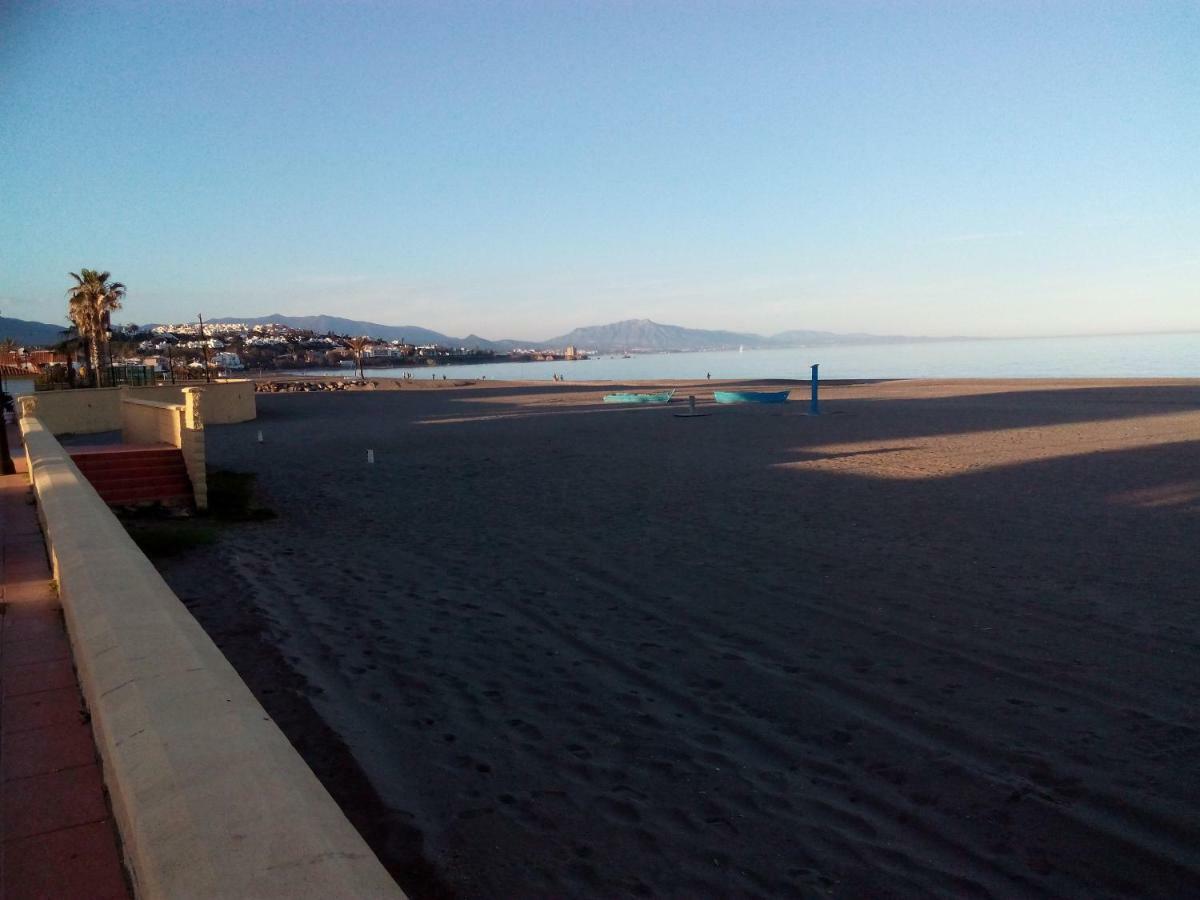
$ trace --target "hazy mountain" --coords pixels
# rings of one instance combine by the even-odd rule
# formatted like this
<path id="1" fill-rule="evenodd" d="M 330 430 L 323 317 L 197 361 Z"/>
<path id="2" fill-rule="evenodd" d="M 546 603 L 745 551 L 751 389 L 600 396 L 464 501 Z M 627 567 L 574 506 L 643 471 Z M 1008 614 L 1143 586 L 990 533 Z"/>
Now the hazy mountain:
<path id="1" fill-rule="evenodd" d="M 840 344 L 883 343 L 946 340 L 954 338 L 931 338 L 859 333 L 844 334 L 810 330 L 790 330 L 770 336 L 730 331 L 694 329 L 662 324 L 645 319 L 640 319 L 575 329 L 567 334 L 540 342 L 543 347 L 562 347 L 572 344 L 582 349 L 606 353 L 626 351 L 635 352 L 678 352 L 712 350 L 783 348 Z"/>
<path id="2" fill-rule="evenodd" d="M 508 340 L 493 341 L 472 334 L 464 338 L 453 337 L 429 329 L 411 325 L 397 326 L 325 315 L 299 316 L 274 314 L 252 318 L 224 317 L 210 320 L 213 324 L 242 323 L 250 325 L 276 323 L 300 330 L 309 330 L 319 334 L 332 333 L 353 336 L 363 335 L 384 340 L 403 340 L 409 344 L 424 345 L 438 344 L 444 347 L 492 350 L 501 353 L 507 353 L 516 347 L 537 346 L 535 342 Z"/>
<path id="3" fill-rule="evenodd" d="M 365 335 L 385 340 L 402 340 L 416 345 L 433 344 L 456 347 L 462 345 L 457 339 L 432 330 L 415 326 L 403 326 L 387 325 L 326 315 L 296 316 L 274 314 L 253 318 L 226 317 L 210 320 L 214 323 L 245 323 L 249 325 L 277 323 L 299 330 L 309 330 L 319 334 L 331 333 L 355 336 Z"/>
<path id="4" fill-rule="evenodd" d="M 453 348 L 475 348 L 507 353 L 516 348 L 559 349 L 572 345 L 584 350 L 603 353 L 626 352 L 680 352 L 712 350 L 780 348 L 837 344 L 933 340 L 926 338 L 869 335 L 865 333 L 844 334 L 809 330 L 790 330 L 770 336 L 730 331 L 695 329 L 657 323 L 647 319 L 637 319 L 575 329 L 566 334 L 541 340 L 490 340 L 474 334 L 459 338 L 414 325 L 396 326 L 326 315 L 296 316 L 274 314 L 253 318 L 227 317 L 209 320 L 214 324 L 241 322 L 249 325 L 275 323 L 313 332 L 368 336 L 384 340 L 402 340 L 420 345 L 435 344 Z"/>
<path id="5" fill-rule="evenodd" d="M 0 339 L 11 337 L 18 345 L 31 347 L 52 346 L 64 340 L 62 332 L 69 326 L 43 323 L 4 317 L 0 316 Z"/>
<path id="6" fill-rule="evenodd" d="M 517 348 L 537 348 L 545 345 L 537 342 L 508 339 L 494 340 L 485 339 L 477 335 L 472 334 L 462 339 L 453 339 L 459 342 L 454 345 L 472 349 L 492 350 L 500 353 L 507 353 Z"/>
<path id="7" fill-rule="evenodd" d="M 857 337 L 857 335 L 841 335 L 829 332 L 806 330 L 789 330 L 769 337 L 770 344 L 777 347 L 800 346 L 815 344 L 836 343 Z"/>
<path id="8" fill-rule="evenodd" d="M 646 318 L 603 325 L 577 328 L 567 334 L 544 341 L 542 345 L 555 347 L 574 345 L 580 348 L 608 352 L 624 351 L 659 352 L 735 349 L 742 345 L 748 348 L 770 346 L 770 340 L 758 335 L 737 332 L 693 329 L 656 323 Z"/>

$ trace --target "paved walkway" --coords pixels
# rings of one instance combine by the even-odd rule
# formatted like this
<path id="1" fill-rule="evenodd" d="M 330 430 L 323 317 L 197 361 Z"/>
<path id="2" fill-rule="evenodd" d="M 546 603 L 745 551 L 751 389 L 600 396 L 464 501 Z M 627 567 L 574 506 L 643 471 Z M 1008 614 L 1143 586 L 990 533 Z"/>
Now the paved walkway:
<path id="1" fill-rule="evenodd" d="M 116 830 L 104 793 L 98 758 L 73 665 L 59 603 L 50 586 L 50 573 L 22 456 L 18 456 L 18 475 L 0 476 L 0 732 L 0 899 L 13 900 L 28 898 L 84 898 L 95 900 L 130 897 L 120 858 Z M 15 458 L 21 447 L 9 430 Z"/>

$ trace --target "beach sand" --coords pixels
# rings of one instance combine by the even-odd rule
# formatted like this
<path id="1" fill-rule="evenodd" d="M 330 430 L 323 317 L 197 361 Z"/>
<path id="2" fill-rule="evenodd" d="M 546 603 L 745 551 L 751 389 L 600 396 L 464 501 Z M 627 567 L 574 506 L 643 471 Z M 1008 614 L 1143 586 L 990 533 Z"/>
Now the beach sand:
<path id="1" fill-rule="evenodd" d="M 676 418 L 686 405 L 623 407 L 599 402 L 613 386 L 487 383 L 414 383 L 395 391 L 260 396 L 258 421 L 207 429 L 210 466 L 257 474 L 261 498 L 278 519 L 224 527 L 220 541 L 162 565 L 166 575 L 413 897 L 713 896 L 1018 897 L 1197 896 L 1200 878 L 1200 382 L 885 382 L 826 386 L 824 416 L 806 417 L 807 385 L 785 406 L 712 406 L 711 383 L 680 386 L 677 398 L 695 393 L 708 417 Z"/>

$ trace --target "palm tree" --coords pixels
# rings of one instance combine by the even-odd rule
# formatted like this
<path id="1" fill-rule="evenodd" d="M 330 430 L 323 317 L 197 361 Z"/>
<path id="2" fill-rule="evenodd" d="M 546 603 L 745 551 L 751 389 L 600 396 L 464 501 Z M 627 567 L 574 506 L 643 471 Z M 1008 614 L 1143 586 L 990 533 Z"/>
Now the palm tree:
<path id="1" fill-rule="evenodd" d="M 77 283 L 68 290 L 68 314 L 82 338 L 88 342 L 90 365 L 93 375 L 93 386 L 100 387 L 99 373 L 102 347 L 106 345 L 110 314 L 121 307 L 121 300 L 126 294 L 126 287 L 118 282 L 109 282 L 110 273 L 82 268 L 80 274 L 68 273 Z"/>
<path id="2" fill-rule="evenodd" d="M 354 355 L 358 372 L 360 373 L 362 378 L 365 380 L 364 354 L 365 349 L 373 343 L 370 337 L 363 336 L 363 337 L 348 338 L 347 344 Z"/>

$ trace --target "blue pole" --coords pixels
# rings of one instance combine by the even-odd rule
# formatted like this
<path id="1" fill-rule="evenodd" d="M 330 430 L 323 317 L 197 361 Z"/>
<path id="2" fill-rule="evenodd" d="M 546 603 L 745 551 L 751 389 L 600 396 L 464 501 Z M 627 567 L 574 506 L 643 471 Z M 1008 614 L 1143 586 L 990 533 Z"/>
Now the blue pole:
<path id="1" fill-rule="evenodd" d="M 811 386 L 810 415 L 819 415 L 818 384 L 818 372 L 819 364 L 813 364 L 811 367 Z"/>

